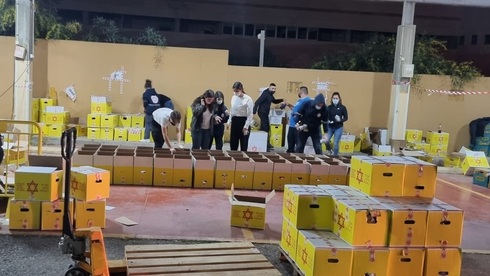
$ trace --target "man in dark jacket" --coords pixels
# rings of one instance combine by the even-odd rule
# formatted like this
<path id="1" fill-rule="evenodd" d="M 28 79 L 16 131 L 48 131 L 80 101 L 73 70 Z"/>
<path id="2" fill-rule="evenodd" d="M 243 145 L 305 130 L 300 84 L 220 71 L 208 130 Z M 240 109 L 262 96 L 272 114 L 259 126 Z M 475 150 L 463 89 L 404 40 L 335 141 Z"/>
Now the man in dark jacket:
<path id="1" fill-rule="evenodd" d="M 143 103 L 145 114 L 145 125 L 144 138 L 141 142 L 149 142 L 153 119 L 152 113 L 156 110 L 162 107 L 166 107 L 173 110 L 173 104 L 171 99 L 161 94 L 158 94 L 152 86 L 152 81 L 147 79 L 145 82 L 145 91 L 142 96 Z"/>
<path id="2" fill-rule="evenodd" d="M 297 122 L 297 127 L 299 134 L 299 144 L 297 150 L 300 153 L 304 153 L 304 150 L 308 137 L 311 137 L 314 149 L 316 154 L 322 154 L 320 141 L 321 137 L 320 126 L 324 125 L 323 126 L 325 132 L 327 130 L 328 114 L 327 109 L 325 105 L 325 99 L 324 94 L 320 93 L 312 100 L 303 104 L 298 112 Z"/>
<path id="3" fill-rule="evenodd" d="M 269 115 L 272 102 L 273 103 L 276 104 L 282 103 L 285 100 L 281 99 L 277 99 L 273 96 L 276 91 L 276 85 L 273 83 L 271 83 L 268 89 L 264 90 L 255 103 L 253 110 L 254 115 L 258 113 L 260 120 L 260 130 L 268 133 L 269 135 L 270 129 Z M 268 151 L 273 148 L 269 140 L 269 136 L 268 134 L 267 143 Z"/>

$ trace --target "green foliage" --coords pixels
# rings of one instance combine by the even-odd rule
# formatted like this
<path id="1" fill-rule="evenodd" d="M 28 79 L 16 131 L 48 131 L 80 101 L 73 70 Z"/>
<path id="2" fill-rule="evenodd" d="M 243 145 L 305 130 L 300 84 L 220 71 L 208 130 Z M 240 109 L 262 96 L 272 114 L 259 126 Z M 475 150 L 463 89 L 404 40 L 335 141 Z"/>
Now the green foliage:
<path id="1" fill-rule="evenodd" d="M 342 51 L 328 54 L 313 64 L 312 68 L 317 69 L 358 71 L 385 72 L 392 72 L 394 65 L 394 59 L 396 44 L 396 38 L 393 36 L 389 37 L 385 36 L 374 36 L 368 41 L 364 43 L 356 50 L 348 52 Z M 451 78 L 451 89 L 456 90 L 461 90 L 467 85 L 477 80 L 481 75 L 476 67 L 470 62 L 466 62 L 458 63 L 454 61 L 445 59 L 443 54 L 447 49 L 444 42 L 439 41 L 432 37 L 427 36 L 423 36 L 416 39 L 416 43 L 414 48 L 413 63 L 415 67 L 415 75 L 412 81 L 415 84 L 419 82 L 421 74 L 438 75 L 449 75 Z"/>
<path id="2" fill-rule="evenodd" d="M 57 15 L 56 6 L 57 1 L 51 0 L 37 0 L 35 3 L 35 17 L 34 21 L 35 27 L 35 38 L 52 39 L 70 39 L 80 32 L 82 28 L 80 23 L 76 22 L 72 22 L 62 23 L 61 18 Z M 16 13 L 15 0 L 0 0 L 0 34 L 7 35 L 13 35 L 15 32 L 15 19 Z"/>

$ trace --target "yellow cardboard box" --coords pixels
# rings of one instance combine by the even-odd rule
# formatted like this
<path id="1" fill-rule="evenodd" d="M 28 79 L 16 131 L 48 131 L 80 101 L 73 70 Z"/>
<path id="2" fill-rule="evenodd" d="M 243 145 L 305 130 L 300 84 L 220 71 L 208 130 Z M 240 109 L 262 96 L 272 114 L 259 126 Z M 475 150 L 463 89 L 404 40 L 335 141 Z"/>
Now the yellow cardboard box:
<path id="1" fill-rule="evenodd" d="M 283 218 L 282 227 L 282 231 L 280 245 L 283 250 L 294 260 L 296 253 L 297 242 L 298 234 L 298 229 L 297 229 L 285 218 Z"/>
<path id="2" fill-rule="evenodd" d="M 448 149 L 448 144 L 430 144 L 430 149 L 428 153 L 431 155 L 436 156 L 444 157 L 447 155 Z"/>
<path id="3" fill-rule="evenodd" d="M 14 195 L 17 200 L 49 201 L 53 201 L 61 197 L 62 189 L 62 180 L 63 172 L 53 167 L 45 167 L 25 166 L 19 168 L 15 173 Z"/>
<path id="4" fill-rule="evenodd" d="M 41 111 L 45 111 L 47 106 L 54 106 L 56 103 L 54 99 L 45 98 L 41 98 L 40 100 L 39 98 L 40 110 Z"/>
<path id="5" fill-rule="evenodd" d="M 61 136 L 64 130 L 66 130 L 66 125 L 49 125 L 48 136 L 49 137 L 60 137 L 61 139 Z"/>
<path id="6" fill-rule="evenodd" d="M 353 258 L 353 262 L 352 275 L 364 275 L 387 276 L 392 276 L 389 272 L 390 251 L 389 248 L 377 247 L 366 248 L 366 245 L 362 248 L 358 248 L 354 249 Z"/>
<path id="7" fill-rule="evenodd" d="M 296 262 L 305 275 L 312 276 L 321 276 L 328 272 L 328 275 L 344 276 L 348 276 L 352 275 L 353 259 L 353 248 L 332 233 L 330 232 L 320 232 L 300 230 L 298 234 L 298 241 L 296 257 Z"/>
<path id="8" fill-rule="evenodd" d="M 61 230 L 63 226 L 64 203 L 63 199 L 62 199 L 51 202 L 42 202 L 41 207 L 41 230 Z M 73 209 L 73 200 L 70 200 L 69 204 L 70 216 L 73 220 L 74 207 Z"/>
<path id="9" fill-rule="evenodd" d="M 438 247 L 442 246 L 453 247 L 461 247 L 464 219 L 464 212 L 460 209 L 437 199 L 433 199 L 428 213 L 427 232 L 425 247 Z M 435 206 L 435 210 L 431 208 Z"/>
<path id="10" fill-rule="evenodd" d="M 105 208 L 106 206 L 106 202 L 104 198 L 103 200 L 87 201 L 75 201 L 75 228 L 77 229 L 81 228 L 94 227 L 98 227 L 105 228 L 106 224 L 106 212 Z"/>
<path id="11" fill-rule="evenodd" d="M 424 248 L 390 248 L 389 262 L 388 271 L 388 275 L 406 276 L 419 275 L 423 275 L 425 255 L 425 251 Z M 430 273 L 425 275 L 431 275 Z M 438 275 L 437 273 L 432 275 Z"/>
<path id="12" fill-rule="evenodd" d="M 154 167 L 153 174 L 154 172 L 153 181 L 153 186 L 172 186 L 173 176 L 173 155 L 169 154 L 162 154 L 156 153 L 154 161 Z"/>
<path id="13" fill-rule="evenodd" d="M 427 141 L 428 144 L 435 145 L 440 144 L 447 145 L 449 142 L 449 133 L 443 132 L 439 133 L 436 131 L 428 131 L 426 135 Z"/>
<path id="14" fill-rule="evenodd" d="M 143 135 L 144 135 L 144 132 L 142 128 L 133 128 L 133 127 L 128 129 L 128 141 L 139 141 L 141 140 Z"/>
<path id="15" fill-rule="evenodd" d="M 112 175 L 113 177 L 114 171 L 114 157 L 115 153 L 114 150 L 104 150 L 100 149 L 102 150 L 97 151 L 93 158 L 93 167 L 109 171 L 109 177 L 110 175 L 109 183 L 112 184 L 113 182 Z M 92 166 L 92 165 L 88 165 L 88 166 Z"/>
<path id="16" fill-rule="evenodd" d="M 255 190 L 268 190 L 268 191 L 272 190 L 273 176 L 272 176 L 274 165 L 272 161 L 266 158 L 253 157 L 253 162 L 255 163 L 253 176 L 253 180 L 252 189 Z"/>
<path id="17" fill-rule="evenodd" d="M 40 99 L 38 98 L 32 98 L 32 100 L 31 104 L 32 110 L 33 112 L 37 112 L 37 114 L 40 110 Z"/>
<path id="18" fill-rule="evenodd" d="M 101 115 L 100 116 L 101 120 L 100 127 L 103 128 L 107 128 L 112 129 L 118 127 L 119 119 L 119 115 L 113 114 L 103 114 Z"/>
<path id="19" fill-rule="evenodd" d="M 270 136 L 269 140 L 270 144 L 274 147 L 282 147 L 283 141 L 283 125 L 271 125 L 270 128 Z"/>
<path id="20" fill-rule="evenodd" d="M 373 151 L 372 155 L 375 156 L 391 156 L 392 154 L 392 149 L 391 145 L 383 145 L 373 144 Z"/>
<path id="21" fill-rule="evenodd" d="M 49 126 L 47 124 L 43 123 L 39 123 L 39 126 L 43 135 L 44 136 L 42 137 L 50 135 L 49 134 Z M 33 127 L 32 130 L 34 134 L 40 134 L 37 132 L 39 132 L 37 128 L 38 127 Z"/>
<path id="22" fill-rule="evenodd" d="M 462 253 L 460 248 L 427 248 L 426 250 L 424 271 L 424 275 L 450 275 L 459 276 L 461 275 L 462 259 Z"/>
<path id="23" fill-rule="evenodd" d="M 100 140 L 101 133 L 101 129 L 99 128 L 94 128 L 91 127 L 87 128 L 87 138 L 89 139 L 96 140 Z"/>
<path id="24" fill-rule="evenodd" d="M 430 151 L 431 145 L 427 143 L 419 142 L 408 142 L 407 144 L 407 148 L 415 150 L 420 150 L 424 152 L 429 153 Z"/>
<path id="25" fill-rule="evenodd" d="M 128 141 L 128 128 L 123 127 L 119 127 L 114 129 L 114 140 L 117 141 Z"/>
<path id="26" fill-rule="evenodd" d="M 139 185 L 147 185 L 149 186 L 153 185 L 153 176 L 154 156 L 153 151 L 149 152 L 136 152 L 134 159 L 133 175 L 134 183 L 132 184 Z"/>
<path id="27" fill-rule="evenodd" d="M 10 202 L 9 219 L 9 229 L 14 230 L 39 230 L 41 221 L 41 202 L 22 200 L 17 200 L 13 197 Z"/>
<path id="28" fill-rule="evenodd" d="M 319 188 L 325 191 L 330 194 L 334 198 L 357 198 L 364 199 L 362 198 L 367 198 L 369 197 L 365 194 L 349 186 L 343 185 L 318 185 Z"/>
<path id="29" fill-rule="evenodd" d="M 458 153 L 451 153 L 446 156 L 444 160 L 444 167 L 453 167 L 457 168 L 461 167 L 461 164 L 465 156 L 465 155 Z"/>
<path id="30" fill-rule="evenodd" d="M 469 176 L 473 175 L 475 169 L 490 168 L 488 161 L 484 152 L 474 151 L 465 151 L 466 155 L 461 164 L 462 169 L 464 175 Z"/>
<path id="31" fill-rule="evenodd" d="M 188 155 L 174 155 L 174 163 L 173 180 L 171 185 L 175 187 L 188 187 L 188 188 L 192 187 L 193 174 L 192 167 L 193 159 L 192 161 L 192 156 Z"/>
<path id="32" fill-rule="evenodd" d="M 136 128 L 141 128 L 145 127 L 144 121 L 145 119 L 145 114 L 134 114 L 132 115 L 131 116 L 131 127 Z"/>
<path id="33" fill-rule="evenodd" d="M 329 193 L 315 186 L 286 185 L 284 190 L 283 209 L 283 216 L 291 222 L 297 229 L 310 230 L 332 230 L 333 226 L 333 198 Z"/>
<path id="34" fill-rule="evenodd" d="M 114 140 L 114 129 L 110 128 L 101 128 L 100 131 L 100 139 L 103 140 Z"/>
<path id="35" fill-rule="evenodd" d="M 90 201 L 96 200 L 105 199 L 109 197 L 110 178 L 110 172 L 106 170 L 89 166 L 73 167 L 71 173 L 71 186 L 70 195 L 77 200 Z"/>
<path id="36" fill-rule="evenodd" d="M 112 113 L 113 110 L 111 102 L 101 103 L 96 103 L 92 102 L 91 105 L 91 113 L 98 114 L 96 113 L 103 114 L 108 114 Z"/>
<path id="37" fill-rule="evenodd" d="M 365 246 L 368 242 L 373 246 L 387 246 L 387 236 L 389 224 L 387 207 L 369 198 L 357 199 L 342 199 L 336 198 L 334 201 L 334 219 L 333 232 L 351 245 L 356 246 Z"/>
<path id="38" fill-rule="evenodd" d="M 132 115 L 130 114 L 121 114 L 120 116 L 119 114 L 118 127 L 127 128 L 131 127 L 132 119 Z"/>
<path id="39" fill-rule="evenodd" d="M 216 161 L 215 178 L 215 188 L 219 188 L 230 189 L 234 181 L 235 175 L 235 161 L 232 157 L 222 156 L 214 156 Z"/>
<path id="40" fill-rule="evenodd" d="M 87 127 L 82 125 L 76 124 L 69 124 L 68 123 L 67 128 L 76 128 L 77 132 L 77 137 L 82 137 L 87 136 Z"/>
<path id="41" fill-rule="evenodd" d="M 123 184 L 127 185 L 129 184 L 133 184 L 134 180 L 134 174 L 133 170 L 134 164 L 134 152 L 128 151 L 119 151 L 119 149 L 114 157 L 114 165 L 113 184 Z"/>
<path id="42" fill-rule="evenodd" d="M 388 208 L 389 212 L 389 220 L 390 224 L 388 238 L 390 247 L 424 247 L 427 233 L 427 223 L 428 209 L 421 205 L 410 204 L 409 199 L 399 198 L 373 197 L 373 199 L 379 202 Z"/>
<path id="43" fill-rule="evenodd" d="M 101 126 L 101 115 L 99 114 L 92 113 L 87 115 L 87 127 L 92 128 L 100 128 Z"/>
<path id="44" fill-rule="evenodd" d="M 405 140 L 410 143 L 420 143 L 422 140 L 423 132 L 422 130 L 412 129 L 406 129 L 406 131 Z"/>
<path id="45" fill-rule="evenodd" d="M 52 124 L 61 125 L 68 124 L 70 120 L 70 113 L 67 111 L 63 111 L 65 112 L 46 112 L 45 123 L 48 124 Z"/>
<path id="46" fill-rule="evenodd" d="M 13 147 L 12 148 L 6 151 L 5 152 L 4 161 L 2 162 L 9 164 L 19 165 L 26 164 L 28 160 L 28 157 L 27 148 L 19 147 L 21 148 Z"/>
<path id="47" fill-rule="evenodd" d="M 432 198 L 435 196 L 435 192 L 437 177 L 437 166 L 431 163 L 426 162 L 416 158 L 410 157 L 404 157 L 403 159 L 406 163 L 403 184 L 403 197 L 412 197 L 414 196 L 428 198 Z"/>
<path id="48" fill-rule="evenodd" d="M 264 229 L 266 220 L 266 205 L 271 198 L 276 194 L 274 190 L 265 197 L 245 196 L 239 195 L 234 193 L 234 189 L 233 185 L 231 191 L 231 195 L 229 198 L 231 206 L 231 226 L 259 229 Z"/>
<path id="49" fill-rule="evenodd" d="M 392 163 L 393 159 L 380 157 L 376 158 L 361 156 L 353 156 L 351 160 L 351 171 L 349 181 L 349 185 L 371 196 L 403 196 L 403 182 L 405 169 L 405 165 L 402 163 Z"/>

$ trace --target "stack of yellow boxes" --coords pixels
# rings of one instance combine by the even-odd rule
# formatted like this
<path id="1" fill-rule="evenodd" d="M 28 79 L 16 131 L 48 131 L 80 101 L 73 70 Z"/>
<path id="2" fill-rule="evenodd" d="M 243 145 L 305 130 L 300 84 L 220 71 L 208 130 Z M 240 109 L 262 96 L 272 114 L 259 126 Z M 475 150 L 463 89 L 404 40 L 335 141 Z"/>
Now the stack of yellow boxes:
<path id="1" fill-rule="evenodd" d="M 43 98 L 39 99 L 32 99 L 32 120 L 38 122 L 40 126 L 44 136 L 49 137 L 60 137 L 62 132 L 66 129 L 67 124 L 69 123 L 70 117 L 69 112 L 64 110 L 64 107 L 54 105 L 57 104 L 56 100 L 47 98 Z M 36 133 L 38 129 L 33 129 L 33 132 Z M 37 109 L 37 117 L 35 114 Z"/>
<path id="2" fill-rule="evenodd" d="M 280 109 L 274 109 L 270 110 L 270 132 L 269 143 L 274 147 L 282 147 L 284 143 L 284 132 L 285 132 L 284 128 L 283 119 L 285 116 L 285 111 Z"/>
<path id="3" fill-rule="evenodd" d="M 422 141 L 423 136 L 423 132 L 422 130 L 412 129 L 407 129 L 405 135 L 405 139 L 407 142 L 407 148 L 411 148 L 410 149 L 422 151 L 428 153 L 430 152 L 430 144 L 427 143 Z"/>
<path id="4" fill-rule="evenodd" d="M 62 171 L 52 167 L 33 167 L 25 166 L 19 168 L 15 173 L 14 196 L 11 203 L 9 216 L 10 220 L 9 229 L 14 230 L 61 230 L 64 210 L 63 194 L 64 180 Z M 101 169 L 90 167 L 72 167 L 70 197 L 75 199 L 70 199 L 70 217 L 75 219 L 75 227 L 80 228 L 92 226 L 105 227 L 105 200 L 109 195 L 109 172 Z"/>
<path id="5" fill-rule="evenodd" d="M 449 133 L 444 132 L 432 131 L 428 131 L 426 135 L 428 145 L 429 143 L 430 145 L 430 149 L 429 154 L 432 156 L 444 157 L 447 155 L 448 149 L 449 137 Z"/>
<path id="6" fill-rule="evenodd" d="M 118 126 L 119 116 L 112 113 L 112 103 L 109 98 L 102 96 L 91 96 L 91 113 L 87 115 L 87 136 L 89 139 L 100 140 L 113 140 L 114 136 L 114 128 Z"/>
<path id="7" fill-rule="evenodd" d="M 192 109 L 189 105 L 186 109 L 185 118 L 186 116 L 185 124 L 184 139 L 184 143 L 188 144 L 192 144 L 191 127 L 192 118 L 193 116 Z"/>

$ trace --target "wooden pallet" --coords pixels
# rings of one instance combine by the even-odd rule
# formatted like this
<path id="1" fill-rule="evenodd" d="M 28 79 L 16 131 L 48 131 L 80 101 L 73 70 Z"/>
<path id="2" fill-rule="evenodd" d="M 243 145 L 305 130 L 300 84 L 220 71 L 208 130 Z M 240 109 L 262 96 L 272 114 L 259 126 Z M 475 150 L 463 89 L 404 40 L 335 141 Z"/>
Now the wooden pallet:
<path id="1" fill-rule="evenodd" d="M 135 245 L 125 247 L 125 252 L 127 267 L 127 275 L 226 275 L 282 275 L 250 242 L 235 242 L 233 243 L 217 243 L 203 244 L 181 245 Z"/>
<path id="2" fill-rule="evenodd" d="M 305 275 L 299 268 L 295 261 L 285 251 L 279 246 L 281 256 L 281 260 L 286 260 L 290 263 L 294 270 L 293 272 L 293 276 L 303 276 Z"/>

